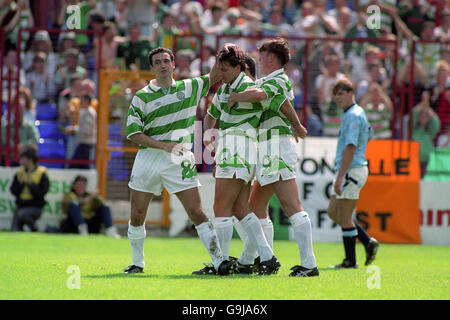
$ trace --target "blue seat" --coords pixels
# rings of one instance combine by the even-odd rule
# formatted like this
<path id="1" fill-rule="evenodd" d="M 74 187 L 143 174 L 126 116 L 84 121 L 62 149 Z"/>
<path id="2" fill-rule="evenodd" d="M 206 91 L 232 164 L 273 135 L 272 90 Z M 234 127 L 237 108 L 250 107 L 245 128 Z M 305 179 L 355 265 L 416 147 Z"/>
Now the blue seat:
<path id="1" fill-rule="evenodd" d="M 39 120 L 56 120 L 58 117 L 58 109 L 56 105 L 54 104 L 37 104 L 36 107 L 37 114 L 36 115 L 36 119 Z"/>
<path id="2" fill-rule="evenodd" d="M 58 129 L 58 123 L 55 121 L 42 120 L 42 121 L 36 120 L 36 125 L 39 131 L 40 135 L 40 137 L 46 139 L 46 138 L 57 139 L 62 139 L 64 138 L 64 134 Z"/>
<path id="3" fill-rule="evenodd" d="M 46 139 L 40 139 L 40 143 L 38 145 L 38 153 L 40 158 L 45 159 L 66 159 L 66 152 L 65 143 L 63 139 L 52 139 L 48 138 Z M 49 168 L 64 168 L 64 163 L 46 162 L 39 161 L 44 165 Z"/>

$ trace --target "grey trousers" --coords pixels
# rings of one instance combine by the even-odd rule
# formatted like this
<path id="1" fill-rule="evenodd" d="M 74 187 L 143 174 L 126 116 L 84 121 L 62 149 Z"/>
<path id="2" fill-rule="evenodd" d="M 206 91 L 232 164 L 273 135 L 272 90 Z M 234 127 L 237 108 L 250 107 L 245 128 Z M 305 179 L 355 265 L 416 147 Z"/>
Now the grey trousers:
<path id="1" fill-rule="evenodd" d="M 18 208 L 14 214 L 11 227 L 11 231 L 23 231 L 23 226 L 26 225 L 33 231 L 37 231 L 35 224 L 40 217 L 42 213 L 42 207 L 24 207 L 22 208 Z"/>

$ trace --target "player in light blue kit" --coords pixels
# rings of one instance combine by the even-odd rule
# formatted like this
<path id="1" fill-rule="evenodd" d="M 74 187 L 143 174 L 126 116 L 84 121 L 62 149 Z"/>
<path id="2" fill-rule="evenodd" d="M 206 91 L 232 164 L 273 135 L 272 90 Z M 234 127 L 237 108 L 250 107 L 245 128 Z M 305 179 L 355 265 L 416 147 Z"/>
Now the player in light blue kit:
<path id="1" fill-rule="evenodd" d="M 356 220 L 352 218 L 354 210 L 356 206 L 360 191 L 367 181 L 368 175 L 368 163 L 365 157 L 365 153 L 368 142 L 373 134 L 373 131 L 367 119 L 364 111 L 360 106 L 355 103 L 354 93 L 354 89 L 350 80 L 343 79 L 336 82 L 332 90 L 333 98 L 338 107 L 343 109 L 344 113 L 342 119 L 338 141 L 335 163 L 335 168 L 336 176 L 333 185 L 334 194 L 330 197 L 330 201 L 328 209 L 328 215 L 332 220 L 341 226 L 346 257 L 343 262 L 331 267 L 338 268 L 357 268 L 355 248 L 356 238 L 358 237 L 365 246 L 366 250 L 366 265 L 370 264 L 374 259 L 378 248 L 378 242 L 367 234 L 364 229 L 360 227 Z"/>

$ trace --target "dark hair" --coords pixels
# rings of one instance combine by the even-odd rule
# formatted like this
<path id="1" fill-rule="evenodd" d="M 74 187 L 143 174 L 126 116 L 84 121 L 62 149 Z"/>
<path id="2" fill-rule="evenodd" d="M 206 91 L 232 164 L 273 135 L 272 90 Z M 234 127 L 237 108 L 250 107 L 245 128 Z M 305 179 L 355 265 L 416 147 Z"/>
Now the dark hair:
<path id="1" fill-rule="evenodd" d="M 263 52 L 266 51 L 270 53 L 273 53 L 277 58 L 282 67 L 283 66 L 288 62 L 290 61 L 290 52 L 289 45 L 287 41 L 287 40 L 278 37 L 278 38 L 271 39 L 266 41 L 258 48 L 259 52 Z"/>
<path id="2" fill-rule="evenodd" d="M 250 74 L 253 79 L 256 79 L 256 62 L 254 58 L 247 53 L 245 55 L 245 59 L 246 69 Z"/>
<path id="3" fill-rule="evenodd" d="M 74 191 L 74 189 L 73 189 L 75 184 L 79 181 L 83 181 L 87 183 L 88 181 L 87 177 L 83 175 L 77 175 L 73 181 L 71 187 L 71 191 Z"/>
<path id="4" fill-rule="evenodd" d="M 236 45 L 230 44 L 226 44 L 222 50 L 218 53 L 217 61 L 220 63 L 228 62 L 232 67 L 240 66 L 241 71 L 244 71 L 246 69 L 245 56 L 246 56 L 244 52 Z"/>
<path id="5" fill-rule="evenodd" d="M 36 164 L 37 163 L 39 159 L 38 150 L 36 146 L 34 145 L 25 145 L 23 149 L 19 156 L 22 158 L 23 157 L 27 158 L 31 160 Z"/>
<path id="6" fill-rule="evenodd" d="M 345 78 L 339 80 L 333 85 L 332 90 L 333 95 L 337 94 L 338 92 L 342 90 L 348 92 L 354 92 L 354 88 L 352 83 L 349 79 Z"/>
<path id="7" fill-rule="evenodd" d="M 159 47 L 150 51 L 148 56 L 149 64 L 150 66 L 154 66 L 153 65 L 152 57 L 157 54 L 160 53 L 168 53 L 172 62 L 174 61 L 174 56 L 173 52 L 169 49 L 161 47 Z"/>

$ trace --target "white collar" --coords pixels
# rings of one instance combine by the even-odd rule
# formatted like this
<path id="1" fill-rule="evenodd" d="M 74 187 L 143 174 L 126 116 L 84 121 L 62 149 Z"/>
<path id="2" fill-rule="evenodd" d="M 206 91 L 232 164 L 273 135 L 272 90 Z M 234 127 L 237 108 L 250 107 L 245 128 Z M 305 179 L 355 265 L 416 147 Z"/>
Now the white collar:
<path id="1" fill-rule="evenodd" d="M 154 79 L 149 82 L 149 85 L 148 85 L 151 90 L 156 92 L 162 89 L 164 89 L 165 91 L 165 89 L 154 84 L 155 80 L 156 79 Z M 171 86 L 173 86 L 177 83 L 176 82 L 173 78 L 172 81 Z"/>

